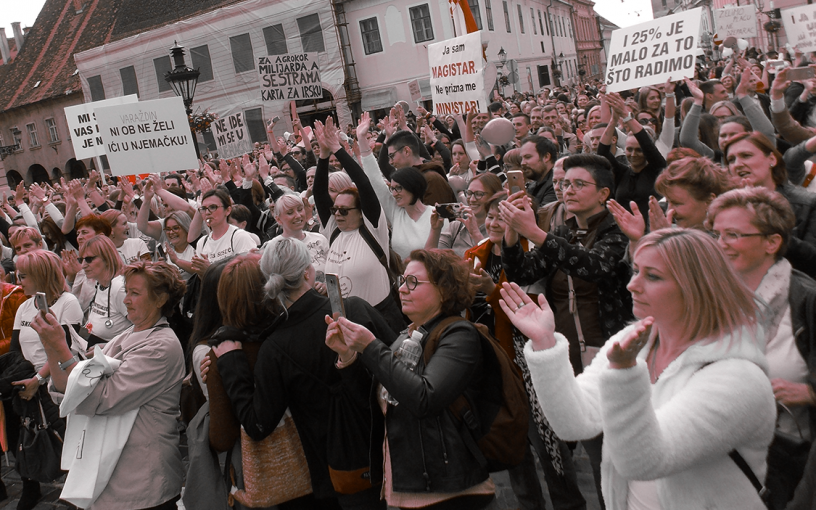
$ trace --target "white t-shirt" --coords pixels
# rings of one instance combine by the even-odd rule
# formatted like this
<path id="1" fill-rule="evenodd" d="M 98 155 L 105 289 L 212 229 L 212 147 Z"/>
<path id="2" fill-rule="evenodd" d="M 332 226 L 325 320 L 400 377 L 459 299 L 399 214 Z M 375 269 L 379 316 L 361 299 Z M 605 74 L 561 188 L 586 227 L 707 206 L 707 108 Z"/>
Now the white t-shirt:
<path id="1" fill-rule="evenodd" d="M 184 251 L 180 252 L 175 252 L 178 259 L 188 262 L 190 262 L 195 253 L 195 249 L 192 244 L 188 244 Z M 180 268 L 180 267 L 172 263 L 169 257 L 164 257 L 167 263 L 176 267 L 179 271 L 180 277 L 187 282 L 193 275 Z M 172 245 L 168 245 L 169 249 L 176 251 Z"/>
<path id="2" fill-rule="evenodd" d="M 207 235 L 199 240 L 195 252 L 199 256 L 206 256 L 211 264 L 235 255 L 246 253 L 253 249 L 257 248 L 257 245 L 247 231 L 239 229 L 233 225 L 229 225 L 225 234 L 216 240 L 212 238 L 212 234 Z"/>
<path id="3" fill-rule="evenodd" d="M 141 256 L 145 254 L 150 254 L 147 244 L 142 240 L 138 238 L 130 238 L 125 241 L 123 245 L 117 249 L 122 258 L 125 265 L 138 261 Z"/>
<path id="4" fill-rule="evenodd" d="M 343 297 L 357 296 L 363 299 L 374 307 L 382 301 L 390 294 L 390 284 L 386 270 L 358 230 L 339 233 L 329 249 L 324 269 L 326 273 L 337 273 Z M 382 212 L 378 221 L 378 228 L 374 228 L 367 218 L 362 218 L 366 226 L 383 249 L 388 258 L 388 229 L 385 216 Z M 333 215 L 326 224 L 326 231 L 329 236 L 337 228 Z"/>
<path id="5" fill-rule="evenodd" d="M 30 325 L 39 312 L 34 303 L 33 296 L 19 306 L 15 317 L 13 329 L 19 331 L 19 340 L 22 353 L 26 360 L 30 361 L 38 372 L 44 366 L 47 361 L 46 353 L 38 335 Z M 49 306 L 49 310 L 55 317 L 60 324 L 69 326 L 82 324 L 83 318 L 83 313 L 77 298 L 69 292 L 64 292 L 53 305 Z"/>
<path id="6" fill-rule="evenodd" d="M 111 284 L 108 288 L 104 289 L 97 283 L 94 297 L 91 302 L 88 314 L 86 326 L 90 333 L 106 341 L 110 340 L 128 328 L 132 325 L 127 316 L 127 310 L 123 302 L 125 297 L 125 286 L 124 277 L 120 275 L 112 279 Z M 111 321 L 110 328 L 105 324 L 107 320 Z"/>
<path id="7" fill-rule="evenodd" d="M 318 280 L 322 280 L 322 276 L 324 275 L 327 256 L 329 249 L 329 243 L 325 236 L 319 233 L 309 232 L 304 232 L 305 236 L 302 241 L 306 246 L 311 256 L 311 261 L 316 273 Z"/>

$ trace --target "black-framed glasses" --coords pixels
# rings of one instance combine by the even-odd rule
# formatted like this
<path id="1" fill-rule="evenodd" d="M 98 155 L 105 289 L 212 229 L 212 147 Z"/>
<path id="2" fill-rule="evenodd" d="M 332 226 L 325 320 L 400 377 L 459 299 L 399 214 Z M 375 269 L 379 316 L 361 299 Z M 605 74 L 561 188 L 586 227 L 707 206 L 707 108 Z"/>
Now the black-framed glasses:
<path id="1" fill-rule="evenodd" d="M 88 256 L 84 257 L 78 257 L 78 262 L 82 263 L 91 264 L 96 257 L 97 259 L 97 256 Z"/>
<path id="2" fill-rule="evenodd" d="M 393 152 L 388 152 L 388 157 L 389 161 L 393 161 L 393 160 L 395 156 L 399 151 L 400 150 L 396 150 Z"/>
<path id="3" fill-rule="evenodd" d="M 177 233 L 181 231 L 182 229 L 180 225 L 176 225 L 176 226 L 169 227 L 165 227 L 164 230 L 166 232 L 170 232 Z"/>
<path id="4" fill-rule="evenodd" d="M 562 179 L 560 183 L 560 187 L 563 191 L 567 191 L 571 187 L 578 191 L 582 190 L 585 186 L 589 185 L 593 185 L 597 186 L 597 183 L 589 181 L 586 181 L 579 179 L 572 181 L 566 179 Z"/>
<path id="5" fill-rule="evenodd" d="M 759 233 L 743 233 L 731 231 L 723 232 L 710 231 L 710 233 L 715 240 L 718 240 L 722 238 L 723 242 L 729 243 L 736 242 L 742 238 L 749 237 L 763 237 L 768 235 L 768 234 L 757 232 Z"/>
<path id="6" fill-rule="evenodd" d="M 405 276 L 399 275 L 397 277 L 397 288 L 401 288 L 404 284 L 406 286 L 407 290 L 411 291 L 415 290 L 417 286 L 421 283 L 432 283 L 429 281 L 423 280 L 419 280 L 416 276 L 412 275 Z"/>
<path id="7" fill-rule="evenodd" d="M 474 191 L 466 190 L 463 192 L 467 198 L 474 198 L 478 200 L 480 200 L 484 198 L 487 194 L 487 192 L 479 191 Z"/>
<path id="8" fill-rule="evenodd" d="M 349 208 L 341 207 L 331 207 L 330 210 L 331 214 L 334 215 L 338 213 L 343 217 L 348 216 L 350 210 L 360 209 L 356 207 L 347 207 Z"/>
<path id="9" fill-rule="evenodd" d="M 642 118 L 638 119 L 638 122 L 642 125 L 652 124 L 656 125 L 657 124 L 657 120 L 653 118 L 649 117 L 651 118 Z"/>
<path id="10" fill-rule="evenodd" d="M 394 185 L 396 186 L 389 186 L 389 189 L 392 194 L 398 194 L 402 192 L 404 190 L 403 186 L 399 185 Z"/>
<path id="11" fill-rule="evenodd" d="M 198 209 L 199 211 L 202 215 L 208 212 L 211 214 L 215 213 L 219 208 L 223 208 L 225 206 L 221 205 L 212 205 L 208 206 L 203 206 Z"/>

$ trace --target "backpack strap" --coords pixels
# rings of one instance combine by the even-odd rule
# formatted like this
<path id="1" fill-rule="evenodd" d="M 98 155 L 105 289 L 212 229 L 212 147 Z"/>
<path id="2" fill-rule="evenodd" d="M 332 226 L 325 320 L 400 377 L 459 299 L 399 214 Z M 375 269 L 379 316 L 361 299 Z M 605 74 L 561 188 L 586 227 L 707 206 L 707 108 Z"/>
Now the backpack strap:
<path id="1" fill-rule="evenodd" d="M 393 279 L 388 264 L 387 256 L 381 246 L 367 228 L 363 221 L 359 229 L 359 233 L 369 246 L 375 255 L 388 273 L 389 279 Z"/>
<path id="2" fill-rule="evenodd" d="M 331 234 L 329 240 L 329 244 L 331 245 L 339 235 L 341 231 L 340 230 L 339 228 L 335 228 Z"/>
<path id="3" fill-rule="evenodd" d="M 728 455 L 745 475 L 757 491 L 758 494 L 762 501 L 767 503 L 770 497 L 770 492 L 759 480 L 753 471 L 741 455 L 736 449 L 732 449 Z"/>

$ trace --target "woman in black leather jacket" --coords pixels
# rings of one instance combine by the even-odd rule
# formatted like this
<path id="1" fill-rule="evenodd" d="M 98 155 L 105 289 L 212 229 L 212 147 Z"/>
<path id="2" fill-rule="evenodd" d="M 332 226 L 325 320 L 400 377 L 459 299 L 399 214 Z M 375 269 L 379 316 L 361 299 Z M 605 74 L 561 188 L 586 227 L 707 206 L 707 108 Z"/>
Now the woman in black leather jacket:
<path id="1" fill-rule="evenodd" d="M 446 327 L 442 323 L 449 317 L 459 315 L 472 301 L 467 264 L 450 250 L 414 250 L 403 275 L 398 280 L 403 313 L 413 322 L 390 347 L 365 328 L 344 318 L 330 321 L 325 342 L 342 356 L 349 351 L 358 356 L 367 369 L 374 375 L 376 400 L 385 417 L 385 448 L 372 438 L 372 466 L 384 465 L 375 457 L 385 450 L 384 495 L 389 506 L 404 508 L 485 508 L 494 497 L 495 488 L 486 469 L 468 449 L 455 419 L 447 409 L 463 392 L 470 403 L 474 402 L 482 377 L 482 351 L 480 335 L 473 325 L 465 321 Z M 425 349 L 431 336 L 439 336 L 439 341 L 426 365 L 421 355 L 413 371 L 398 355 L 401 345 L 410 337 Z M 372 432 L 384 430 L 375 423 Z M 433 332 L 436 327 L 445 327 L 442 332 Z M 376 420 L 380 413 L 373 413 Z"/>

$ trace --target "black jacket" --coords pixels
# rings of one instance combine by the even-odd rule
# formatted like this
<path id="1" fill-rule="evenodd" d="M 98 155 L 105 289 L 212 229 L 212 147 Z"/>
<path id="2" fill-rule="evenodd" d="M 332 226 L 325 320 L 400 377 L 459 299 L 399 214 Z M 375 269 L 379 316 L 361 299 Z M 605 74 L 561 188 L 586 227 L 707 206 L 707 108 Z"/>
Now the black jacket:
<path id="1" fill-rule="evenodd" d="M 802 188 L 787 182 L 783 185 L 777 187 L 776 191 L 783 195 L 789 202 L 794 212 L 796 220 L 795 228 L 791 233 L 789 246 L 785 256 L 790 261 L 794 268 L 812 277 L 816 277 L 816 195 L 809 193 Z"/>
<path id="2" fill-rule="evenodd" d="M 457 493 L 485 481 L 489 475 L 487 469 L 481 466 L 462 439 L 469 431 L 454 418 L 448 408 L 459 395 L 464 394 L 473 407 L 477 402 L 482 379 L 482 345 L 478 331 L 472 326 L 450 328 L 443 334 L 427 366 L 421 360 L 413 373 L 395 357 L 390 347 L 377 339 L 362 352 L 362 361 L 375 378 L 374 389 L 381 383 L 400 404 L 394 407 L 389 405 L 385 419 L 388 437 L 394 491 L 412 493 L 435 492 Z M 372 468 L 382 465 L 382 414 L 374 411 L 372 431 Z M 442 314 L 425 324 L 422 329 L 424 334 L 421 344 L 424 348 L 433 329 L 446 316 Z M 394 343 L 394 348 L 398 348 L 399 341 Z"/>
<path id="3" fill-rule="evenodd" d="M 795 341 L 799 352 L 807 364 L 809 373 L 808 382 L 812 389 L 816 392 L 816 281 L 801 272 L 794 270 L 791 275 L 789 294 L 789 301 L 791 308 L 791 317 Z M 810 430 L 816 430 L 816 407 L 809 405 Z"/>
<path id="4" fill-rule="evenodd" d="M 260 440 L 271 434 L 289 407 L 300 437 L 310 472 L 314 494 L 319 498 L 336 497 L 329 475 L 327 462 L 328 432 L 327 414 L 331 397 L 329 388 L 344 383 L 346 370 L 339 370 L 334 366 L 338 355 L 325 345 L 326 324 L 324 318 L 332 313 L 329 299 L 309 290 L 288 309 L 288 318 L 283 316 L 260 349 L 253 373 L 249 368 L 245 353 L 240 350 L 232 351 L 218 358 L 217 365 L 235 413 L 248 435 L 255 440 Z M 344 301 L 348 319 L 364 326 L 386 342 L 391 343 L 397 336 L 372 307 L 360 298 L 350 298 Z M 321 385 L 315 378 L 326 383 Z"/>

